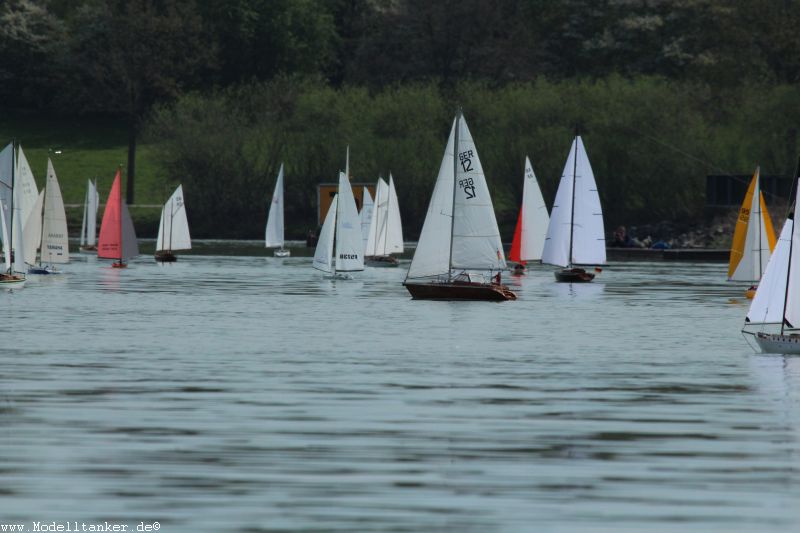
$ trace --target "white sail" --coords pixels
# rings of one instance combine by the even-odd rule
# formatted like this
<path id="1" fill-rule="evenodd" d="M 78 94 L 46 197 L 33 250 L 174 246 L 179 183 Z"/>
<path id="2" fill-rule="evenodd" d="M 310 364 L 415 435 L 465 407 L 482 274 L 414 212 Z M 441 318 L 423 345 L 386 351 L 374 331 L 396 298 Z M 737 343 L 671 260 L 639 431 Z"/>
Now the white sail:
<path id="1" fill-rule="evenodd" d="M 43 204 L 44 206 L 45 188 L 38 195 L 37 200 L 26 221 L 23 227 L 23 235 L 25 254 L 25 262 L 30 265 L 36 264 L 36 254 L 41 244 L 42 230 Z"/>
<path id="2" fill-rule="evenodd" d="M 593 265 L 606 264 L 605 237 L 601 206 L 593 173 L 581 137 L 577 136 L 573 142 L 562 175 L 553 208 L 542 255 L 542 262 L 565 267 L 571 264 Z"/>
<path id="3" fill-rule="evenodd" d="M 790 241 L 793 233 L 793 219 L 787 219 L 761 279 L 747 315 L 747 322 L 755 324 L 781 324 L 784 308 L 784 300 L 786 293 L 787 270 L 789 266 Z"/>
<path id="4" fill-rule="evenodd" d="M 786 296 L 784 319 L 788 326 L 792 328 L 800 328 L 800 224 L 793 224 L 791 251 L 789 262 L 788 289 L 786 292 Z M 798 215 L 797 211 L 800 206 L 800 179 L 795 183 L 797 191 L 794 203 L 794 216 Z"/>
<path id="5" fill-rule="evenodd" d="M 162 213 L 156 245 L 156 251 L 162 251 L 166 250 L 173 251 L 191 249 L 191 241 L 182 188 L 180 184 L 173 194 L 165 204 L 162 209 Z"/>
<path id="6" fill-rule="evenodd" d="M 27 221 L 37 199 L 39 194 L 31 168 L 27 159 L 20 145 L 18 146 L 17 164 L 14 187 L 19 187 L 19 194 L 18 198 L 20 202 L 21 215 L 22 221 Z"/>
<path id="7" fill-rule="evenodd" d="M 500 234 L 482 167 L 474 142 L 463 115 L 458 121 L 456 171 L 456 181 L 454 207 L 451 268 L 469 270 L 498 270 L 506 268 L 506 264 Z"/>
<path id="8" fill-rule="evenodd" d="M 335 195 L 332 200 L 322 227 L 319 236 L 312 264 L 314 268 L 326 272 L 332 272 L 333 266 L 332 256 L 333 250 L 336 221 L 336 215 L 338 207 L 338 195 Z"/>
<path id="9" fill-rule="evenodd" d="M 87 241 L 86 237 L 87 229 L 87 218 L 89 205 L 89 198 L 91 183 L 89 180 L 89 186 L 87 189 L 85 196 L 83 216 L 80 236 L 80 240 L 79 244 L 81 247 L 85 245 Z"/>
<path id="10" fill-rule="evenodd" d="M 4 202 L 0 201 L 0 237 L 3 241 L 3 243 L 9 242 L 8 228 L 6 224 L 6 211 L 4 206 Z M 4 268 L 3 272 L 8 272 L 11 268 L 11 254 L 10 247 L 4 246 L 3 252 L 4 264 Z"/>
<path id="11" fill-rule="evenodd" d="M 367 187 L 363 187 L 362 196 L 362 208 L 360 214 L 359 213 L 362 236 L 362 240 L 364 244 L 365 256 L 367 255 L 366 252 L 369 234 L 370 226 L 373 217 L 374 203 Z"/>
<path id="12" fill-rule="evenodd" d="M 283 189 L 284 167 L 281 163 L 269 211 L 266 229 L 265 244 L 267 248 L 274 247 L 284 248 L 284 198 Z"/>
<path id="13" fill-rule="evenodd" d="M 370 257 L 382 255 L 385 240 L 384 235 L 388 210 L 388 200 L 389 192 L 387 183 L 380 177 L 376 185 L 375 201 L 365 251 L 365 255 Z"/>
<path id="14" fill-rule="evenodd" d="M 97 188 L 96 180 L 93 182 L 89 180 L 89 208 L 87 218 L 87 233 L 86 242 L 87 246 L 95 246 L 97 238 L 97 214 L 100 202 L 100 197 Z"/>
<path id="15" fill-rule="evenodd" d="M 729 279 L 737 281 L 758 281 L 761 277 L 768 262 L 771 254 L 766 224 L 764 220 L 765 214 L 761 207 L 760 179 L 756 176 L 753 196 L 750 207 L 750 213 L 744 245 L 743 254 L 734 272 Z"/>
<path id="16" fill-rule="evenodd" d="M 342 272 L 359 271 L 364 270 L 363 244 L 358 213 L 349 180 L 346 174 L 340 172 L 338 194 L 339 198 L 336 225 L 336 240 L 335 244 L 336 252 L 336 272 Z"/>
<path id="17" fill-rule="evenodd" d="M 0 202 L 3 206 L 3 219 L 6 229 L 6 233 L 3 242 L 4 249 L 8 248 L 9 254 L 11 249 L 10 243 L 11 235 L 9 235 L 11 228 L 12 191 L 14 167 L 14 156 L 13 143 L 9 143 L 0 153 Z"/>
<path id="18" fill-rule="evenodd" d="M 12 209 L 12 223 L 13 225 L 11 238 L 14 245 L 13 263 L 12 267 L 14 272 L 19 273 L 25 273 L 26 271 L 23 232 L 23 227 L 21 215 L 21 209 L 19 205 L 19 189 L 15 188 L 13 192 L 14 202 Z"/>
<path id="19" fill-rule="evenodd" d="M 454 119 L 437 178 L 419 239 L 407 276 L 412 279 L 419 278 L 448 276 L 452 219 L 454 172 L 454 138 L 457 119 Z"/>
<path id="20" fill-rule="evenodd" d="M 69 252 L 67 222 L 61 191 L 52 163 L 48 157 L 47 176 L 45 191 L 40 263 L 69 263 Z"/>
<path id="21" fill-rule="evenodd" d="M 387 255 L 395 253 L 402 253 L 404 250 L 404 246 L 401 220 L 398 199 L 393 180 L 392 173 L 389 174 L 388 195 L 385 236 L 383 252 L 382 255 Z"/>
<path id="22" fill-rule="evenodd" d="M 532 261 L 541 260 L 547 230 L 550 218 L 537 180 L 528 157 L 525 157 L 525 177 L 523 186 L 522 219 L 520 250 L 520 258 L 524 261 Z"/>

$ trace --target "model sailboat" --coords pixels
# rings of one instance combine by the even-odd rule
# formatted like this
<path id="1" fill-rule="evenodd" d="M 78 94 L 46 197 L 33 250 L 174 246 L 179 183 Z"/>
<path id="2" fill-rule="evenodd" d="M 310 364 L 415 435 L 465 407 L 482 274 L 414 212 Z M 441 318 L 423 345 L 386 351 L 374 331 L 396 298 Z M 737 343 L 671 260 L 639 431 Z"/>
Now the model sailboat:
<path id="1" fill-rule="evenodd" d="M 111 266 L 115 268 L 123 268 L 127 266 L 125 262 L 139 254 L 138 245 L 132 221 L 126 204 L 122 201 L 121 182 L 121 170 L 118 168 L 106 204 L 101 226 L 98 244 L 98 258 L 112 259 L 116 260 Z"/>
<path id="2" fill-rule="evenodd" d="M 760 280 L 775 246 L 775 235 L 770 216 L 767 211 L 763 196 L 760 190 L 760 168 L 757 168 L 750 183 L 738 216 L 731 249 L 728 276 L 728 281 L 745 281 L 755 284 Z M 755 286 L 751 286 L 746 292 L 747 297 L 752 298 L 755 293 Z"/>
<path id="3" fill-rule="evenodd" d="M 24 244 L 22 234 L 22 224 L 20 200 L 20 187 L 17 186 L 15 177 L 16 171 L 15 147 L 13 141 L 0 152 L 0 236 L 3 242 L 4 260 L 4 267 L 0 273 L 0 286 L 7 288 L 24 286 L 25 281 Z M 16 244 L 16 249 L 12 248 L 12 241 Z"/>
<path id="4" fill-rule="evenodd" d="M 423 227 L 404 285 L 414 299 L 514 300 L 517 296 L 500 282 L 500 273 L 506 266 L 501 240 L 489 192 L 475 145 L 460 109 L 455 117 Z"/>
<path id="5" fill-rule="evenodd" d="M 173 252 L 191 249 L 191 241 L 183 194 L 182 185 L 179 185 L 173 194 L 162 208 L 155 253 L 155 260 L 161 262 L 177 262 L 177 257 Z"/>
<path id="6" fill-rule="evenodd" d="M 595 180 L 587 154 L 580 136 L 575 135 L 562 175 L 554 203 L 542 254 L 542 262 L 565 268 L 554 273 L 558 282 L 590 282 L 596 275 L 585 270 L 582 266 L 597 266 L 606 264 L 605 237 L 602 210 Z"/>
<path id="7" fill-rule="evenodd" d="M 399 261 L 390 254 L 398 254 L 404 252 L 404 246 L 401 221 L 398 201 L 393 179 L 390 172 L 388 184 L 380 177 L 376 189 L 376 198 L 365 249 L 365 258 L 367 265 L 381 267 L 395 267 L 399 265 Z"/>
<path id="8" fill-rule="evenodd" d="M 800 194 L 800 186 L 795 197 L 794 211 L 787 219 L 757 289 L 746 318 L 743 333 L 753 336 L 760 350 L 765 353 L 800 354 L 800 230 L 794 220 Z M 763 330 L 770 327 L 777 329 L 778 325 L 780 330 L 771 333 Z M 757 325 L 761 330 L 753 332 L 750 328 Z"/>
<path id="9" fill-rule="evenodd" d="M 529 159 L 526 155 L 525 162 L 525 176 L 523 184 L 523 199 L 519 214 L 514 236 L 509 254 L 509 259 L 515 262 L 514 273 L 524 273 L 526 262 L 531 261 L 541 261 L 546 234 L 549 223 L 549 215 L 540 189 Z"/>
<path id="10" fill-rule="evenodd" d="M 274 251 L 274 257 L 290 257 L 290 251 L 284 248 L 284 195 L 283 191 L 284 171 L 284 167 L 281 163 L 272 199 L 270 206 L 266 228 L 265 244 L 267 248 L 279 248 Z"/>
<path id="11" fill-rule="evenodd" d="M 350 184 L 346 174 L 340 172 L 339 179 L 338 193 L 334 198 L 329 208 L 321 230 L 313 261 L 313 267 L 329 274 L 338 279 L 349 279 L 349 272 L 364 271 L 363 250 L 363 244 L 358 213 Z"/>
<path id="12" fill-rule="evenodd" d="M 25 262 L 32 266 L 28 269 L 29 274 L 51 274 L 60 273 L 52 265 L 59 264 L 65 264 L 69 262 L 69 251 L 67 221 L 61 190 L 51 161 L 48 157 L 46 185 L 42 193 L 38 196 L 24 229 L 23 238 L 25 245 Z M 40 247 L 39 262 L 35 265 L 36 247 Z"/>
<path id="13" fill-rule="evenodd" d="M 80 243 L 80 252 L 97 252 L 96 239 L 96 223 L 97 213 L 99 206 L 99 195 L 96 181 L 88 180 L 87 187 L 87 191 L 85 197 L 83 218 L 81 230 Z"/>

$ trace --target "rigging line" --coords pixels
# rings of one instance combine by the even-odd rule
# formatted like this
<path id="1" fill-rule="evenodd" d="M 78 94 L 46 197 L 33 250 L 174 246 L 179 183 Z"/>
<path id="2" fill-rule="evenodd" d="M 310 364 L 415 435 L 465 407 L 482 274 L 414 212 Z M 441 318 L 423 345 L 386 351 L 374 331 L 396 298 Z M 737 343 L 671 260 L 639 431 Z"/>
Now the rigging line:
<path id="1" fill-rule="evenodd" d="M 650 140 L 655 143 L 670 149 L 688 158 L 720 172 L 738 182 L 746 184 L 749 182 L 745 179 L 739 178 L 738 175 L 734 174 L 729 170 L 721 167 L 712 162 L 703 159 L 682 149 L 634 127 L 621 124 L 620 128 L 625 129 L 638 134 Z M 782 199 L 782 197 L 769 191 L 762 191 L 774 199 Z"/>

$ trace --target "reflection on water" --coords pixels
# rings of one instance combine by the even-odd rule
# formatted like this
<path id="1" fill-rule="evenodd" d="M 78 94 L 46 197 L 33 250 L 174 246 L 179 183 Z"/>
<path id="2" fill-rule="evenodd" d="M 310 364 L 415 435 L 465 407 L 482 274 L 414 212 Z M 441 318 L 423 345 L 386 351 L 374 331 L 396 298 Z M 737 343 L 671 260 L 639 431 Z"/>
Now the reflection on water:
<path id="1" fill-rule="evenodd" d="M 520 299 L 509 303 L 411 301 L 401 284 L 406 269 L 369 269 L 350 280 L 327 280 L 303 257 L 185 256 L 173 265 L 158 265 L 145 256 L 121 271 L 91 257 L 79 256 L 62 277 L 32 279 L 23 290 L 0 294 L 3 342 L 0 348 L 0 520 L 160 521 L 163 531 L 369 530 L 570 531 L 585 529 L 675 530 L 791 530 L 800 524 L 800 359 L 754 355 L 739 334 L 747 303 L 731 304 L 742 288 L 726 282 L 723 264 L 627 263 L 610 266 L 591 284 L 554 284 L 551 267 L 533 266 L 523 278 L 509 278 Z"/>

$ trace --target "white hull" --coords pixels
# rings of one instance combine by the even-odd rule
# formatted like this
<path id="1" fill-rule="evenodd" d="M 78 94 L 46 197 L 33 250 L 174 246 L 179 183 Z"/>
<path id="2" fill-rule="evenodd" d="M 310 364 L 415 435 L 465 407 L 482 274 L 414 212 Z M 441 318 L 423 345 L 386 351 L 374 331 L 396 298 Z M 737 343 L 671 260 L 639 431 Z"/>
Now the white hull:
<path id="1" fill-rule="evenodd" d="M 22 278 L 24 279 L 18 280 L 0 280 L 0 288 L 5 289 L 9 289 L 22 288 L 25 284 L 26 279 Z"/>
<path id="2" fill-rule="evenodd" d="M 754 335 L 755 340 L 759 347 L 762 353 L 781 354 L 800 354 L 800 335 L 796 334 L 789 335 L 771 334 L 759 332 Z"/>
<path id="3" fill-rule="evenodd" d="M 324 279 L 337 280 L 350 280 L 355 279 L 350 274 L 344 273 L 334 273 L 332 274 L 328 274 L 324 276 Z"/>
<path id="4" fill-rule="evenodd" d="M 278 257 L 281 258 L 286 257 L 290 257 L 291 254 L 289 250 L 285 249 L 276 249 L 274 252 L 274 257 Z"/>

